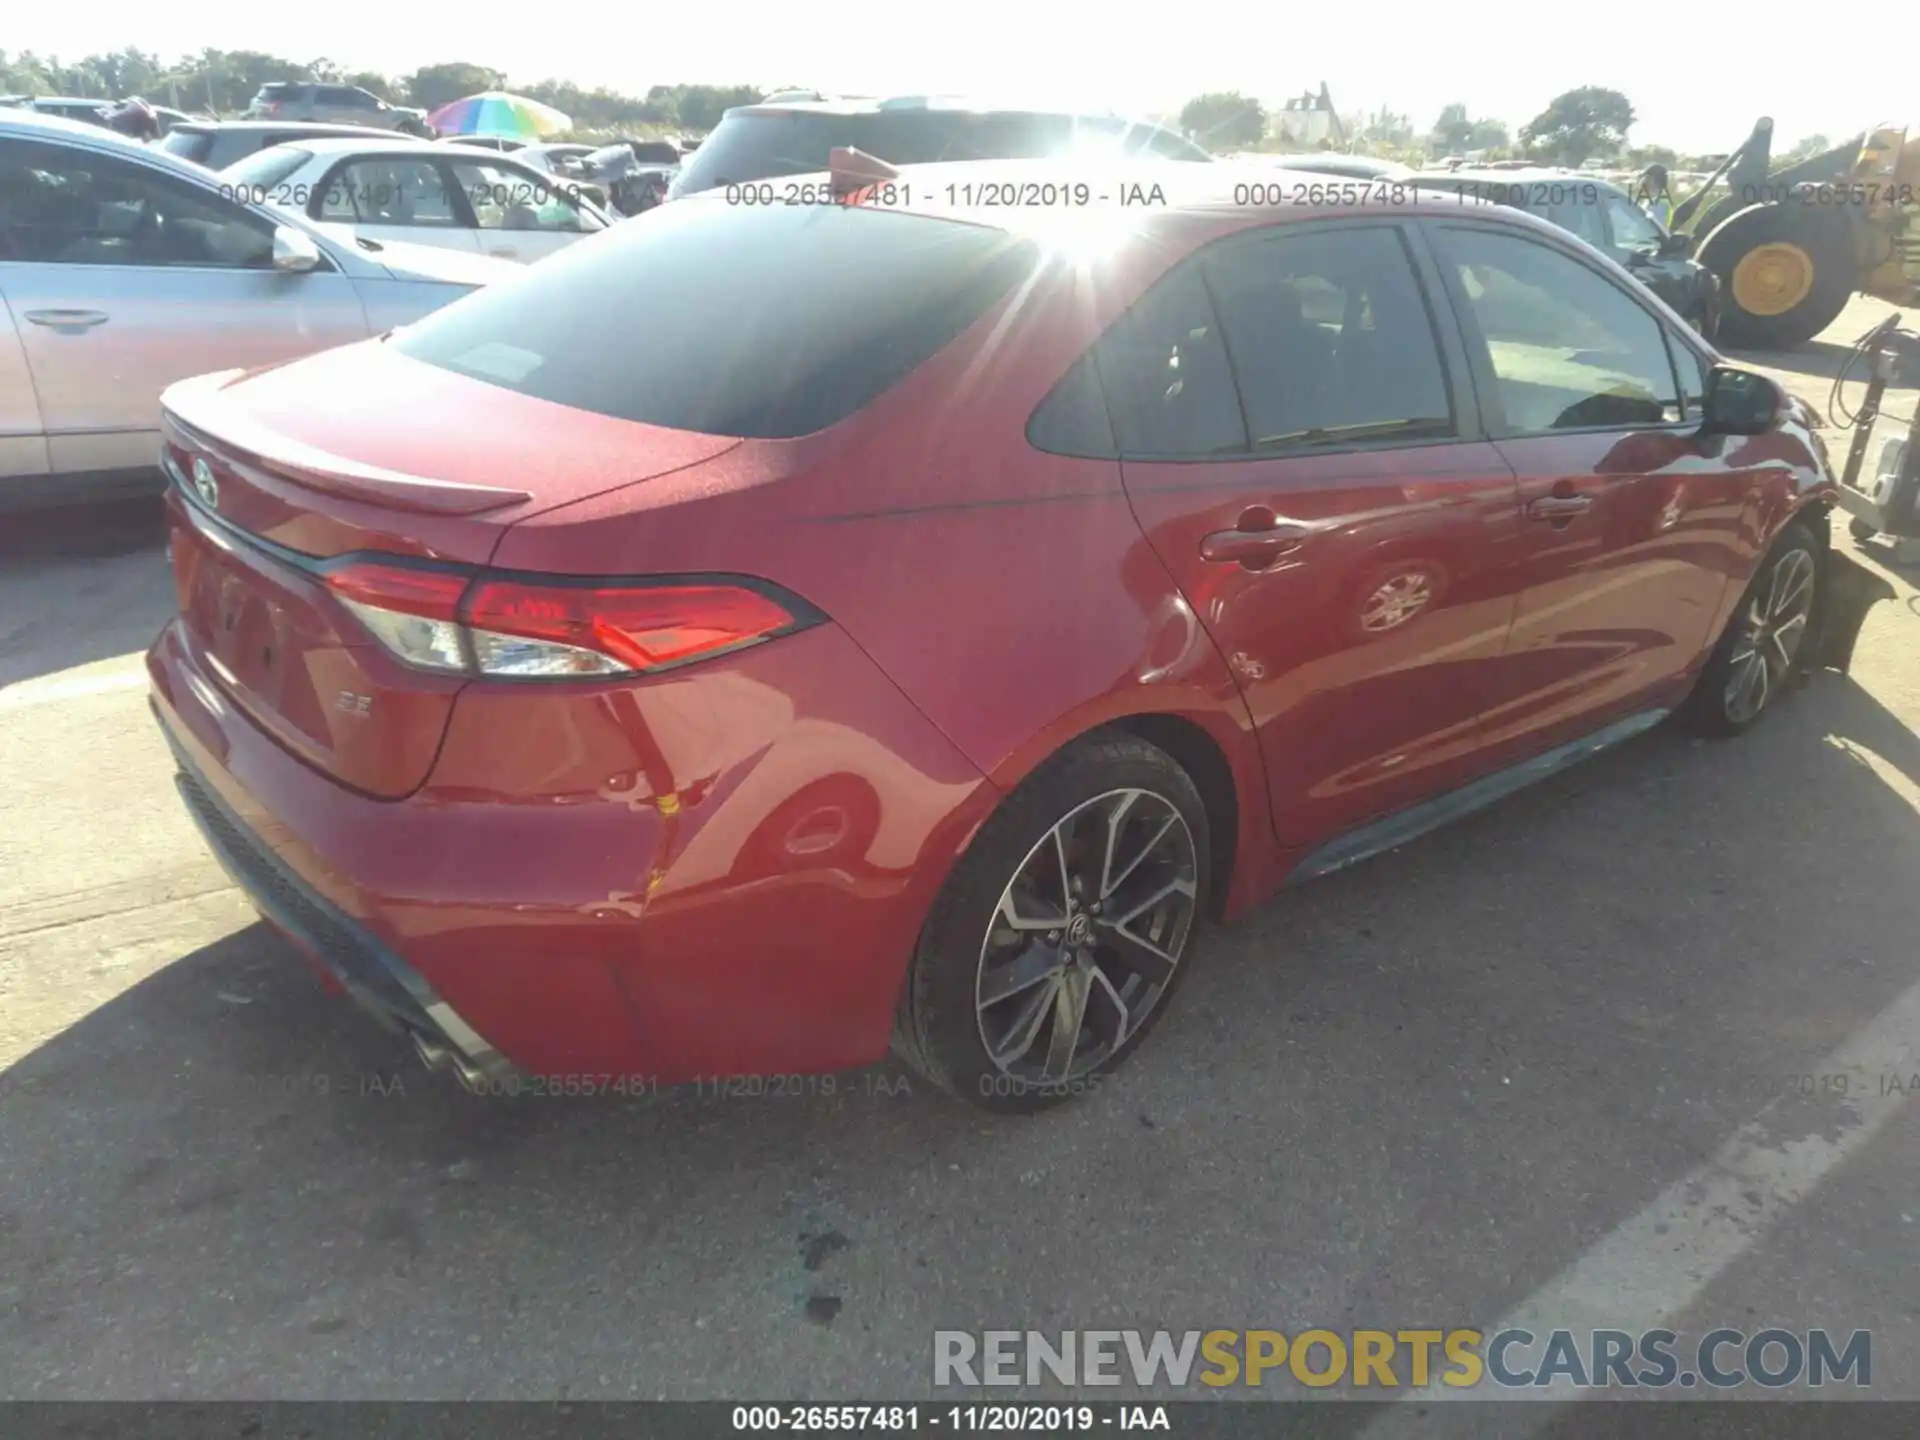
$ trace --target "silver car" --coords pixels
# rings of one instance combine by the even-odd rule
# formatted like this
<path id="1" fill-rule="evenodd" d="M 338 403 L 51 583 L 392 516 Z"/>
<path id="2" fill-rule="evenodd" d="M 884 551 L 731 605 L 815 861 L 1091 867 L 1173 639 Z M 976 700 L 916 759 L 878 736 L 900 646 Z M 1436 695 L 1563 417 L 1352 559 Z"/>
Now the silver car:
<path id="1" fill-rule="evenodd" d="M 329 237 L 305 220 L 254 202 L 219 176 L 96 126 L 0 109 L 0 499 L 0 510 L 158 489 L 159 394 L 168 384 L 196 374 L 281 361 L 384 332 L 421 316 L 491 280 L 522 274 L 522 266 L 476 254 Z"/>

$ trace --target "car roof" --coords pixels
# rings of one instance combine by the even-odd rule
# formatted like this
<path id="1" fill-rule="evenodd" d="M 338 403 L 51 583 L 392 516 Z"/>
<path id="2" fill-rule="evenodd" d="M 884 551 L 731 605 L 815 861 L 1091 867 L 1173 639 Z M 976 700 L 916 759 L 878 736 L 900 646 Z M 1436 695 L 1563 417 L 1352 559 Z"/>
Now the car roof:
<path id="1" fill-rule="evenodd" d="M 450 151 L 485 155 L 494 160 L 511 159 L 511 153 L 498 152 L 484 147 L 466 146 L 441 140 L 431 140 L 361 127 L 345 126 L 301 144 L 301 148 L 318 155 L 333 155 L 346 153 L 442 155 Z M 353 133 L 357 128 L 365 134 L 364 139 Z"/>
<path id="2" fill-rule="evenodd" d="M 53 114 L 22 108 L 0 107 L 0 131 L 18 134 L 28 138 L 59 138 L 84 144 L 90 148 L 106 150 L 131 148 L 146 153 L 161 153 L 133 138 L 106 127 Z"/>
<path id="3" fill-rule="evenodd" d="M 1442 188 L 1417 185 L 1412 178 L 1329 185 L 1326 174 L 1228 160 L 1207 165 L 1128 159 L 1085 164 L 1036 159 L 955 161 L 900 167 L 895 203 L 874 206 L 1023 233 L 1059 228 L 1063 216 L 1107 211 L 1151 220 L 1169 216 L 1266 214 L 1278 219 L 1352 213 L 1458 213 L 1468 203 L 1505 222 L 1563 239 L 1565 230 L 1524 212 Z M 1082 184 L 1089 186 L 1089 203 L 1079 207 L 1053 203 L 1011 204 L 1003 198 L 1034 186 Z M 828 175 L 783 177 L 782 182 L 804 192 L 810 183 L 826 189 Z M 1164 200 L 1124 205 L 1119 197 L 1135 186 L 1147 196 L 1157 187 Z M 675 204 L 725 203 L 723 189 L 687 195 Z M 1285 198 L 1296 186 L 1319 199 L 1298 205 Z"/>
<path id="4" fill-rule="evenodd" d="M 1415 177 L 1422 183 L 1443 186 L 1451 184 L 1474 183 L 1493 186 L 1508 185 L 1558 184 L 1563 186 L 1573 184 L 1602 186 L 1617 193 L 1623 193 L 1617 185 L 1598 174 L 1546 167 L 1498 170 L 1465 167 L 1450 171 L 1419 172 Z"/>
<path id="5" fill-rule="evenodd" d="M 841 95 L 818 99 L 774 100 L 730 108 L 725 114 L 763 115 L 782 114 L 836 116 L 859 116 L 899 112 L 1049 116 L 1136 124 L 1143 127 L 1166 128 L 1111 112 L 1088 111 L 1042 103 L 1029 105 L 979 103 L 963 97 L 914 95 L 888 97 Z"/>
<path id="6" fill-rule="evenodd" d="M 358 135 L 382 138 L 403 133 L 343 123 L 258 120 L 194 120 L 174 127 L 209 133 L 260 133 L 267 132 L 301 136 L 349 138 Z"/>

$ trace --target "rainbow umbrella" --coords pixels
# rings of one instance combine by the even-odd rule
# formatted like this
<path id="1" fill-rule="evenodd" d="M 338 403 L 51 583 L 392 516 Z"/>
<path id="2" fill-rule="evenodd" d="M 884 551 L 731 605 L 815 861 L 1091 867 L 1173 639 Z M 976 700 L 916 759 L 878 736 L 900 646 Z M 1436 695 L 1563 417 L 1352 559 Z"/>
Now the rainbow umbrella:
<path id="1" fill-rule="evenodd" d="M 472 95 L 437 108 L 428 115 L 428 122 L 440 135 L 486 135 L 523 138 L 543 138 L 571 131 L 572 123 L 569 115 L 527 97 L 496 91 Z"/>

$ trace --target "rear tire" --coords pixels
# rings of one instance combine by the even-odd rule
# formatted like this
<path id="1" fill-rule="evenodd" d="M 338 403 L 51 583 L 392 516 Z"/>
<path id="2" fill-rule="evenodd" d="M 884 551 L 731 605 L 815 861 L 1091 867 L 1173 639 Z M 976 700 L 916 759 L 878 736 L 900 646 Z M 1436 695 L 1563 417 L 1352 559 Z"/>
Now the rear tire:
<path id="1" fill-rule="evenodd" d="M 1157 747 L 1119 731 L 1100 731 L 1059 752 L 1009 795 L 983 826 L 938 896 L 923 928 L 897 1011 L 894 1048 L 906 1062 L 935 1084 L 981 1108 L 1004 1113 L 1033 1113 L 1092 1090 L 1130 1055 L 1161 1015 L 1187 969 L 1209 883 L 1208 825 L 1202 800 L 1188 773 Z"/>
<path id="2" fill-rule="evenodd" d="M 1814 627 L 1820 584 L 1821 551 L 1813 535 L 1797 521 L 1788 525 L 1750 582 L 1705 667 L 1677 716 L 1684 729 L 1707 738 L 1730 738 L 1752 728 L 1772 707 L 1792 676 Z"/>
<path id="3" fill-rule="evenodd" d="M 1718 338 L 1728 346 L 1769 349 L 1790 348 L 1816 336 L 1837 318 L 1855 291 L 1857 278 L 1850 227 L 1844 213 L 1799 204 L 1764 204 L 1742 211 L 1721 223 L 1699 246 L 1698 258 L 1719 277 L 1723 296 Z M 1795 271 L 1809 265 L 1804 287 L 1790 282 Z M 1778 266 L 1768 266 L 1764 251 L 1782 257 Z M 1781 276 L 1784 290 L 1767 282 L 1776 273 Z M 1766 314 L 1771 300 L 1785 307 Z"/>

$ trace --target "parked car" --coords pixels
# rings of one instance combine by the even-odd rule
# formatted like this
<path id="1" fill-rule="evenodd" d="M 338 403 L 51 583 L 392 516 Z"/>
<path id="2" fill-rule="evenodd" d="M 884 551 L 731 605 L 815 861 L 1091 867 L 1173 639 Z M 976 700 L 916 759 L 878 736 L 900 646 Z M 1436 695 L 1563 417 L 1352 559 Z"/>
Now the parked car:
<path id="1" fill-rule="evenodd" d="M 606 195 L 608 207 L 623 217 L 637 215 L 663 202 L 678 168 L 678 164 L 642 163 L 631 144 L 620 142 L 593 151 L 581 160 L 578 168 Z"/>
<path id="2" fill-rule="evenodd" d="M 1361 179 L 1398 179 L 1413 175 L 1413 169 L 1401 163 L 1365 156 L 1351 155 L 1334 152 L 1306 152 L 1302 153 L 1259 157 L 1276 167 L 1310 173 L 1319 173 Z"/>
<path id="3" fill-rule="evenodd" d="M 114 102 L 97 98 L 52 96 L 18 96 L 20 104 L 10 108 L 22 108 L 39 114 L 104 126 Z"/>
<path id="4" fill-rule="evenodd" d="M 445 142 L 459 144 L 473 148 L 486 149 L 504 153 L 516 153 L 527 147 L 527 142 L 514 138 L 498 136 L 470 135 L 455 134 L 435 137 Z"/>
<path id="5" fill-rule="evenodd" d="M 699 1075 L 822 1072 L 902 1054 L 936 1083 L 989 1107 L 1025 1110 L 1094 1088 L 1142 1039 L 1189 968 L 1201 916 L 1236 917 L 1280 883 L 1343 867 L 1679 713 L 1708 734 L 1742 732 L 1771 709 L 1806 640 L 1835 490 L 1803 407 L 1761 374 L 1731 368 L 1627 272 L 1533 216 L 1431 195 L 1413 204 L 1234 205 L 1232 168 L 1152 165 L 1087 178 L 1091 194 L 1162 193 L 1118 227 L 1036 206 L 947 207 L 947 189 L 1062 182 L 1061 164 L 928 166 L 875 207 L 677 202 L 392 335 L 259 374 L 202 377 L 167 393 L 170 524 L 181 608 L 148 654 L 154 703 L 190 809 L 237 880 L 317 965 L 475 1085 L 510 1074 L 608 1076 L 637 1091 Z"/>
<path id="6" fill-rule="evenodd" d="M 507 263 L 413 247 L 366 249 L 325 237 L 308 224 L 245 201 L 209 172 L 95 126 L 0 109 L 0 424 L 0 509 L 57 504 L 158 488 L 159 396 L 166 384 L 196 373 L 284 360 L 404 324 L 493 278 L 520 273 Z"/>
<path id="7" fill-rule="evenodd" d="M 523 262 L 536 260 L 606 227 L 612 219 L 580 187 L 502 154 L 419 140 L 321 139 L 274 147 L 222 172 L 222 177 L 272 205 L 285 207 L 339 234 L 465 250 Z"/>
<path id="8" fill-rule="evenodd" d="M 411 138 L 398 131 L 371 131 L 363 126 L 315 123 L 242 120 L 238 121 L 194 121 L 176 124 L 160 142 L 160 149 L 213 170 L 222 170 L 275 145 L 325 138 Z"/>
<path id="9" fill-rule="evenodd" d="M 433 134 L 423 109 L 396 106 L 362 88 L 350 85 L 313 82 L 273 82 L 262 85 L 241 118 L 251 119 L 340 123 L 426 136 Z"/>
<path id="10" fill-rule="evenodd" d="M 668 189 L 669 199 L 710 189 L 825 170 L 832 148 L 851 147 L 896 165 L 976 159 L 1062 158 L 1094 149 L 1179 161 L 1206 161 L 1211 158 L 1193 142 L 1160 127 L 1109 116 L 957 106 L 916 96 L 882 100 L 852 99 L 766 103 L 730 109 L 697 149 L 685 156 Z"/>
<path id="11" fill-rule="evenodd" d="M 1551 170 L 1460 170 L 1414 175 L 1411 184 L 1451 190 L 1467 198 L 1508 205 L 1536 214 L 1580 237 L 1630 270 L 1709 341 L 1716 337 L 1721 309 L 1720 286 L 1716 274 L 1690 257 L 1690 243 L 1685 236 L 1675 236 L 1635 204 L 1623 188 L 1589 174 Z"/>

